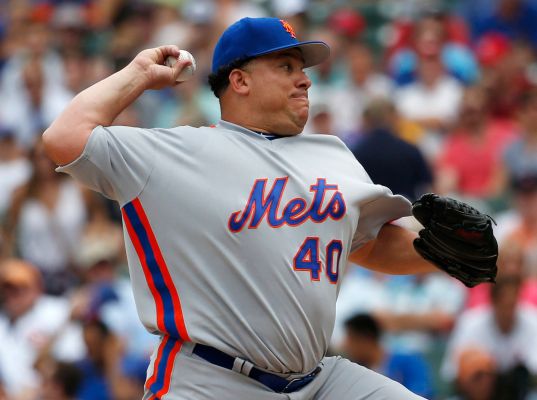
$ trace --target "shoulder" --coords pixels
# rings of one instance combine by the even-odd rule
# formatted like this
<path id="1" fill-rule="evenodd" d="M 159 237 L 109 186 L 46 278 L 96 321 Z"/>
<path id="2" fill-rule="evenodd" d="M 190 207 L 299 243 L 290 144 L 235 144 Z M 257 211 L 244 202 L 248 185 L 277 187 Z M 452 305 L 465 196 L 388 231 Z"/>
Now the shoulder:
<path id="1" fill-rule="evenodd" d="M 118 145 L 125 150 L 129 149 L 136 152 L 141 152 L 140 155 L 151 156 L 150 148 L 161 152 L 164 149 L 168 149 L 192 151 L 192 147 L 204 142 L 203 138 L 209 136 L 218 134 L 215 130 L 208 127 L 179 126 L 171 128 L 147 128 L 115 126 L 109 127 L 101 127 L 95 130 L 93 134 L 100 136 L 97 141 L 105 141 L 113 145 Z"/>
<path id="2" fill-rule="evenodd" d="M 303 133 L 295 137 L 296 140 L 306 143 L 307 142 L 317 144 L 321 146 L 328 146 L 329 148 L 338 149 L 352 154 L 346 144 L 338 137 L 334 135 L 327 134 L 309 133 Z"/>
<path id="3" fill-rule="evenodd" d="M 338 137 L 334 135 L 324 134 L 301 134 L 293 138 L 293 139 L 307 146 L 310 154 L 328 157 L 333 161 L 348 163 L 359 165 L 358 161 L 353 153 L 345 143 Z"/>
<path id="4" fill-rule="evenodd" d="M 94 135 L 107 135 L 119 138 L 123 137 L 132 139 L 138 137 L 143 137 L 161 139 L 171 137 L 187 136 L 197 134 L 205 134 L 218 129 L 212 129 L 209 127 L 205 127 L 179 126 L 171 128 L 161 128 L 157 127 L 153 128 L 147 128 L 128 126 L 115 125 L 113 126 L 97 126 L 92 133 Z"/>

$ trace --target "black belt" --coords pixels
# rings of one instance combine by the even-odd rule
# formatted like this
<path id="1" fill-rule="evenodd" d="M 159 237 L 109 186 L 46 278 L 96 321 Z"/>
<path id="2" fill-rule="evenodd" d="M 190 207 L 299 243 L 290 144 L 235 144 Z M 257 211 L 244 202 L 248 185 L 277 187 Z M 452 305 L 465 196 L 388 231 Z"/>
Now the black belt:
<path id="1" fill-rule="evenodd" d="M 321 370 L 319 366 L 312 372 L 304 377 L 288 380 L 279 376 L 262 370 L 250 365 L 251 368 L 243 368 L 247 362 L 239 358 L 233 357 L 215 348 L 201 344 L 196 344 L 193 350 L 193 353 L 205 360 L 215 365 L 239 372 L 263 384 L 277 393 L 291 393 L 299 390 L 312 381 Z"/>

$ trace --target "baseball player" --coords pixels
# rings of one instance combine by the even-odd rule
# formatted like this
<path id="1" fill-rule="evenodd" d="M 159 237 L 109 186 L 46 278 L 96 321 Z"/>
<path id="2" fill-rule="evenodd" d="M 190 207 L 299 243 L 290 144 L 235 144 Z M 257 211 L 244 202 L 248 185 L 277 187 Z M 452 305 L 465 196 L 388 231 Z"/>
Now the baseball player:
<path id="1" fill-rule="evenodd" d="M 336 298 L 348 259 L 375 270 L 402 275 L 435 270 L 434 266 L 418 255 L 411 244 L 416 235 L 388 222 L 411 213 L 411 203 L 374 183 L 338 137 L 325 135 L 300 135 L 308 116 L 308 89 L 311 83 L 303 69 L 324 61 L 330 53 L 324 42 L 299 42 L 290 24 L 275 18 L 245 18 L 228 27 L 215 47 L 210 84 L 221 104 L 221 120 L 213 127 L 180 126 L 170 129 L 110 126 L 115 117 L 144 91 L 172 86 L 189 61 L 179 61 L 172 68 L 163 64 L 167 56 L 179 57 L 179 48 L 170 45 L 141 51 L 128 66 L 78 94 L 42 137 L 49 155 L 62 171 L 118 202 L 121 207 L 131 279 L 140 319 L 149 331 L 161 337 L 148 369 L 144 400 L 254 399 L 259 400 L 294 399 L 399 399 L 420 399 L 401 385 L 341 357 L 325 357 L 334 323 Z"/>

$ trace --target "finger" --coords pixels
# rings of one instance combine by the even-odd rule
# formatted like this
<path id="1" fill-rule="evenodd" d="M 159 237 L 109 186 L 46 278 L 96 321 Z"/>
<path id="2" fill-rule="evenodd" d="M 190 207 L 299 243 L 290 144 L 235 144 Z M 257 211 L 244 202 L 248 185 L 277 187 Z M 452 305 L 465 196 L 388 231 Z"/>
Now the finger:
<path id="1" fill-rule="evenodd" d="M 161 46 L 156 49 L 159 56 L 158 59 L 159 57 L 158 63 L 163 65 L 166 59 L 166 58 L 170 56 L 175 58 L 177 59 L 180 53 L 180 49 L 175 45 L 163 45 L 165 46 Z"/>

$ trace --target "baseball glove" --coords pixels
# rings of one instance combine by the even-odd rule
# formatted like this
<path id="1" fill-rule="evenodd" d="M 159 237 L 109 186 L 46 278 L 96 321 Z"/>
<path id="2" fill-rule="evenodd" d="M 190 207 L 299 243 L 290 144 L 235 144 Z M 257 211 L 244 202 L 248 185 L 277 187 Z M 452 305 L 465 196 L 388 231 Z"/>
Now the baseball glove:
<path id="1" fill-rule="evenodd" d="M 419 233 L 419 237 L 414 240 L 414 247 L 418 253 L 441 269 L 462 282 L 468 287 L 473 287 L 480 283 L 487 282 L 495 282 L 497 270 L 498 245 L 493 233 L 492 225 L 493 219 L 467 204 L 451 198 L 443 197 L 429 192 L 413 203 L 412 212 L 416 219 L 425 227 Z"/>

